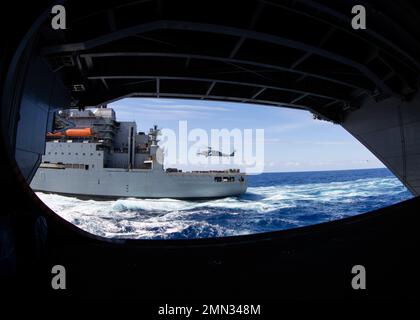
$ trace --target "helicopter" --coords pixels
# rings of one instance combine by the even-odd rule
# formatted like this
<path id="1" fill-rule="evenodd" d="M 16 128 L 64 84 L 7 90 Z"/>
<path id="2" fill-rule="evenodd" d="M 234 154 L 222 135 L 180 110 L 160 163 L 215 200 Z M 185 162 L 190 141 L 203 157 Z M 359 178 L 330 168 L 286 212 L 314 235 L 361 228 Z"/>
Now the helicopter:
<path id="1" fill-rule="evenodd" d="M 235 151 L 229 154 L 222 153 L 221 151 L 214 150 L 210 147 L 207 147 L 207 150 L 201 151 L 197 153 L 197 155 L 201 155 L 207 157 L 215 156 L 218 157 L 234 157 L 235 155 Z"/>

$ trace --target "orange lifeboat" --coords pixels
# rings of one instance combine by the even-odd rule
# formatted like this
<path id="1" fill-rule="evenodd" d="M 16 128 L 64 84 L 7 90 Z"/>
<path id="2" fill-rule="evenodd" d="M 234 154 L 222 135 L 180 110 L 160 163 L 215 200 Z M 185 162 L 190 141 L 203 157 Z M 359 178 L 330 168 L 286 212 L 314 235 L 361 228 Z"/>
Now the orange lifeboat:
<path id="1" fill-rule="evenodd" d="M 61 137 L 65 136 L 72 137 L 89 137 L 93 136 L 93 133 L 92 128 L 80 128 L 76 129 L 69 129 L 64 132 L 60 132 L 50 133 L 47 134 L 47 137 Z"/>
<path id="2" fill-rule="evenodd" d="M 80 129 L 69 129 L 65 131 L 65 135 L 71 137 L 88 137 L 93 136 L 93 133 L 91 128 L 82 128 Z"/>

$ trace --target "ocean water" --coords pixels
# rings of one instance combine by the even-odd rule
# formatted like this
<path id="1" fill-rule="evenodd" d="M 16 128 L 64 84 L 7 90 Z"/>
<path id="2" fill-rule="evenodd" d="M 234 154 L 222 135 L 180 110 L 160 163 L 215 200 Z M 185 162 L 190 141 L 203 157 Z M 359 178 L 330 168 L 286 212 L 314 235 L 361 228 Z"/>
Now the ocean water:
<path id="1" fill-rule="evenodd" d="M 369 211 L 403 201 L 413 196 L 388 169 L 369 169 L 362 170 L 286 173 L 267 173 L 249 177 L 248 191 L 240 197 L 229 197 L 215 200 L 199 201 L 188 201 L 169 199 L 137 199 L 133 198 L 108 201 L 82 200 L 72 197 L 37 192 L 38 197 L 60 216 L 84 230 L 97 235 L 113 238 L 168 239 L 205 238 L 249 234 L 293 228 L 335 220 Z"/>

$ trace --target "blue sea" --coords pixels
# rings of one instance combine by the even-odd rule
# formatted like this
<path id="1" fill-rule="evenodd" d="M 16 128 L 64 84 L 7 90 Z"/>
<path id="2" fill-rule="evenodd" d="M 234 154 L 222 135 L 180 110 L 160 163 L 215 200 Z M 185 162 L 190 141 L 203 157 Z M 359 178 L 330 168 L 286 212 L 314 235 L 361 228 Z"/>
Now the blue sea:
<path id="1" fill-rule="evenodd" d="M 59 215 L 82 229 L 97 235 L 113 238 L 160 239 L 179 239 L 216 237 L 251 234 L 300 227 L 339 219 L 370 211 L 403 201 L 413 196 L 388 169 L 368 169 L 361 170 L 285 173 L 266 173 L 249 177 L 248 189 L 245 195 L 214 200 L 198 201 L 188 201 L 169 199 L 122 199 L 110 201 L 81 200 L 76 198 L 52 194 L 37 193 L 38 197 Z"/>

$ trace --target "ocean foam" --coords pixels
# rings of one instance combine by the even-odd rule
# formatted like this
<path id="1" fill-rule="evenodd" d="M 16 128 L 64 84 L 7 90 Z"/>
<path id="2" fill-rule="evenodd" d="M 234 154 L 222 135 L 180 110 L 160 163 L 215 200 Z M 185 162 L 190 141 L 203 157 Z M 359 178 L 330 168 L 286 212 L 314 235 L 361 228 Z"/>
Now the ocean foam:
<path id="1" fill-rule="evenodd" d="M 405 199 L 409 197 L 407 191 L 397 179 L 392 177 L 370 178 L 339 182 L 333 182 L 249 187 L 247 193 L 240 197 L 229 197 L 221 199 L 202 201 L 189 201 L 170 199 L 138 199 L 132 198 L 109 201 L 82 200 L 72 197 L 36 192 L 37 196 L 61 217 L 87 231 L 101 236 L 115 238 L 135 238 L 158 239 L 216 237 L 245 234 L 290 228 L 337 219 L 367 211 Z"/>

